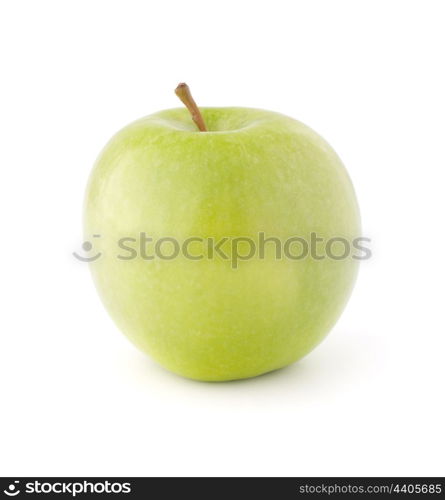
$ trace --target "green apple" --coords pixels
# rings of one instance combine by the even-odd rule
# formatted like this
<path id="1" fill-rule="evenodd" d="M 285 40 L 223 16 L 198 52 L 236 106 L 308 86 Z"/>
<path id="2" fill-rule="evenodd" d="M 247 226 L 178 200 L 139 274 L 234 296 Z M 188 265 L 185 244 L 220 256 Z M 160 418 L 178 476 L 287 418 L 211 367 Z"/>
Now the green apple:
<path id="1" fill-rule="evenodd" d="M 300 122 L 275 112 L 246 108 L 202 108 L 200 116 L 190 99 L 187 104 L 200 131 L 185 108 L 162 111 L 138 120 L 118 132 L 105 147 L 95 164 L 87 189 L 85 205 L 85 235 L 100 234 L 101 257 L 90 264 L 95 284 L 106 307 L 118 326 L 134 344 L 168 369 L 183 376 L 204 381 L 220 381 L 251 377 L 286 366 L 307 354 L 325 337 L 342 312 L 354 284 L 358 262 L 350 255 L 339 259 L 311 253 L 302 257 L 303 239 L 309 243 L 315 234 L 319 242 L 342 238 L 350 243 L 360 235 L 359 210 L 351 181 L 337 154 L 318 134 Z M 174 258 L 156 257 L 148 239 L 173 238 L 180 243 L 192 237 L 187 256 L 182 253 Z M 209 239 L 223 240 L 229 259 L 209 251 Z M 262 234 L 267 240 L 263 255 L 256 249 L 252 256 L 245 237 L 258 244 Z M 278 243 L 290 240 L 287 257 L 278 253 Z M 235 249 L 231 241 L 241 237 L 246 246 Z M 169 244 L 174 249 L 173 240 L 164 240 L 164 255 Z"/>

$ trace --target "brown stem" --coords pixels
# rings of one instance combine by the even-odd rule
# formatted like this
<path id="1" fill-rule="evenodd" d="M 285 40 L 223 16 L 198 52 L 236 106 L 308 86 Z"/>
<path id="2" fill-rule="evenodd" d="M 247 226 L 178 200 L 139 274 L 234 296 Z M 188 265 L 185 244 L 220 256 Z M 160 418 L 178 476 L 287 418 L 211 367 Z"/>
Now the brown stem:
<path id="1" fill-rule="evenodd" d="M 187 108 L 191 115 L 193 120 L 201 132 L 207 131 L 206 125 L 199 109 L 191 94 L 189 87 L 186 83 L 180 83 L 175 90 L 175 93 Z"/>

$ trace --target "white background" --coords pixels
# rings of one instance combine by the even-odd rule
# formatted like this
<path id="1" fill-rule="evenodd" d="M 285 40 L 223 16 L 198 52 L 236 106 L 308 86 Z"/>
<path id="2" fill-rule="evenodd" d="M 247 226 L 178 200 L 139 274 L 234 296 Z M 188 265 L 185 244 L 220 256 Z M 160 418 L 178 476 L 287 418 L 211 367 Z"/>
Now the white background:
<path id="1" fill-rule="evenodd" d="M 0 431 L 0 475 L 444 475 L 444 395 L 445 365 L 444 291 L 445 51 L 444 2 L 438 1 L 204 1 L 10 1 L 3 1 L 0 8 L 1 265 L 0 370 L 1 398 Z M 168 373 L 130 345 L 108 317 L 97 296 L 86 266 L 71 256 L 82 245 L 81 212 L 85 184 L 96 155 L 115 131 L 140 116 L 180 104 L 172 92 L 178 81 L 188 81 L 199 104 L 252 106 L 284 112 L 312 126 L 334 146 L 351 174 L 361 206 L 364 234 L 373 239 L 374 259 L 364 264 L 349 306 L 327 339 L 302 362 L 281 371 L 247 381 L 215 384 L 192 382 Z"/>

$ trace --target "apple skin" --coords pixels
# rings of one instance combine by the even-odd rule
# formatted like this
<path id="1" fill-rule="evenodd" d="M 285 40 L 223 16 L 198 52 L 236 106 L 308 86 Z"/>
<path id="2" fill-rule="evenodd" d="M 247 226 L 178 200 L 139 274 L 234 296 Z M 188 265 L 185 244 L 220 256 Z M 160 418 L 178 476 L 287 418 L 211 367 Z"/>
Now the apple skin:
<path id="1" fill-rule="evenodd" d="M 221 258 L 192 260 L 181 257 L 170 260 L 136 258 L 124 261 L 116 257 L 121 251 L 115 242 L 124 237 L 135 237 L 134 249 L 138 249 L 141 231 L 154 238 L 173 237 L 181 241 L 192 236 L 205 238 L 248 237 L 258 240 L 259 233 L 284 239 L 297 235 L 309 239 L 312 232 L 326 239 L 342 236 L 350 241 L 360 235 L 359 211 L 351 180 L 336 153 L 319 135 L 302 123 L 278 113 L 251 108 L 201 108 L 209 132 L 199 132 L 186 109 L 165 110 L 134 122 L 117 133 L 104 148 L 95 165 L 87 188 L 84 217 L 86 238 L 101 234 L 99 245 L 103 256 L 90 264 L 94 281 L 105 306 L 118 326 L 135 345 L 169 370 L 186 377 L 206 381 L 221 381 L 251 377 L 289 365 L 310 352 L 327 334 L 341 314 L 354 284 L 358 263 L 353 259 L 276 259 L 275 245 L 268 245 L 264 260 L 257 257 L 240 262 L 237 269 L 228 261 Z M 199 256 L 198 243 L 192 254 Z"/>

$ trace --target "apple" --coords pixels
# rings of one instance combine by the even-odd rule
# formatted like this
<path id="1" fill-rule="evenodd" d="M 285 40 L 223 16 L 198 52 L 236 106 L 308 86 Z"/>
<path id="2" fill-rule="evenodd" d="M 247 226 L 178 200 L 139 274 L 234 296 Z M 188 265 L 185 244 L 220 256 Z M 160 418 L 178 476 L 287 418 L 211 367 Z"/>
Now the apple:
<path id="1" fill-rule="evenodd" d="M 206 381 L 222 381 L 256 376 L 289 365 L 309 353 L 329 332 L 345 307 L 357 274 L 358 261 L 350 255 L 338 258 L 303 253 L 304 242 L 340 240 L 351 242 L 360 235 L 359 211 L 352 183 L 339 157 L 323 138 L 299 121 L 275 112 L 237 107 L 198 109 L 185 83 L 176 91 L 187 108 L 165 110 L 135 121 L 118 132 L 105 147 L 96 162 L 87 187 L 84 216 L 85 236 L 100 235 L 101 257 L 90 264 L 94 281 L 105 306 L 118 326 L 135 345 L 169 370 L 186 377 Z M 228 259 L 210 250 L 208 242 L 222 240 Z M 189 244 L 186 252 L 170 258 L 176 247 L 187 239 Z M 261 238 L 265 241 L 263 254 L 256 248 L 253 255 L 249 241 L 259 245 Z M 279 255 L 278 247 L 286 242 L 288 256 Z M 162 253 L 156 257 L 153 247 L 156 241 Z M 231 243 L 238 238 L 239 249 Z"/>

